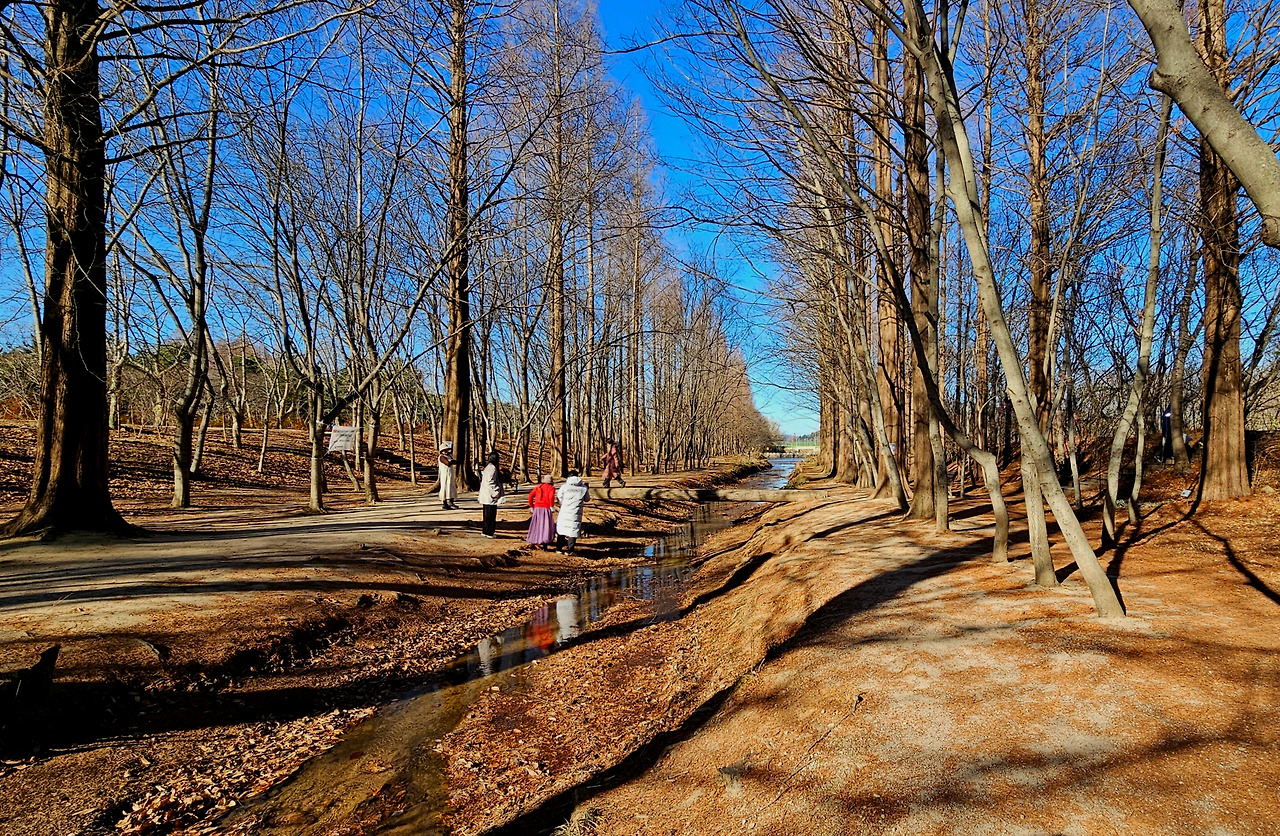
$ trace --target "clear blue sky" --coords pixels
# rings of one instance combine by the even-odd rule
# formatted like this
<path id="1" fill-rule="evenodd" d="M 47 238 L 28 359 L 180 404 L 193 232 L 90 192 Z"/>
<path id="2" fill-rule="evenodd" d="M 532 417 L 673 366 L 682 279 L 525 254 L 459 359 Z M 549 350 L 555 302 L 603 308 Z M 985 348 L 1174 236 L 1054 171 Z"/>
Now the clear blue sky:
<path id="1" fill-rule="evenodd" d="M 728 245 L 711 230 L 688 230 L 672 233 L 674 246 L 704 251 L 713 246 L 716 253 L 736 262 L 717 265 L 739 288 L 740 310 L 749 320 L 739 332 L 754 336 L 745 346 L 756 406 L 787 433 L 804 434 L 817 430 L 817 414 L 805 403 L 806 398 L 786 389 L 777 349 L 781 336 L 771 331 L 769 325 L 777 320 L 763 295 L 753 291 L 761 285 L 759 274 L 772 272 L 772 265 L 742 263 L 730 241 Z M 639 98 L 648 115 L 650 132 L 665 166 L 663 178 L 677 190 L 698 187 L 698 168 L 691 157 L 694 146 L 685 122 L 664 108 L 641 68 L 649 56 L 642 51 L 610 58 L 613 76 Z M 599 14 L 607 46 L 616 50 L 652 41 L 654 26 L 664 7 L 662 0 L 599 0 Z"/>

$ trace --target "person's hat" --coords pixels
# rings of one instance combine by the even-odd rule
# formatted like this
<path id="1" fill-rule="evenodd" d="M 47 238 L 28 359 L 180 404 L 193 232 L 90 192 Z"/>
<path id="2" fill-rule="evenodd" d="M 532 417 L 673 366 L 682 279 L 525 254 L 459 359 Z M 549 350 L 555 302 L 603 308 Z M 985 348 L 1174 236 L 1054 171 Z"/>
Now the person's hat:
<path id="1" fill-rule="evenodd" d="M 449 449 L 453 449 L 454 446 L 452 441 L 444 441 L 440 446 L 440 450 Z"/>

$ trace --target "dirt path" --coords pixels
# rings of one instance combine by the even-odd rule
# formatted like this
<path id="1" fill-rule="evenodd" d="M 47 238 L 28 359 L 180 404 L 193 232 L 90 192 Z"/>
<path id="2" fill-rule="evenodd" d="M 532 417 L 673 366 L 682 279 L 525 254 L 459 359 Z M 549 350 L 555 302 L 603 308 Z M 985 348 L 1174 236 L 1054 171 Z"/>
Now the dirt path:
<path id="1" fill-rule="evenodd" d="M 927 527 L 900 524 L 889 506 L 863 501 L 831 502 L 771 511 L 755 532 L 729 532 L 678 622 L 615 624 L 482 696 L 437 749 L 447 768 L 454 833 L 536 833 L 573 815 L 568 834 L 853 833 L 1280 834 L 1280 612 L 1280 551 L 1262 523 L 1280 510 L 1274 498 L 1260 497 L 1183 519 L 1173 506 L 1146 519 L 1144 536 L 1110 557 L 1131 615 L 1106 623 L 1094 617 L 1087 590 L 1069 568 L 1059 590 L 1036 589 L 1025 560 L 998 566 L 987 561 L 984 516 L 964 514 L 969 533 L 933 534 Z M 311 831 L 302 819 L 276 821 L 268 833 L 357 832 L 422 820 L 421 809 L 398 810 L 394 769 L 381 808 L 350 811 L 345 822 Z"/>
<path id="2" fill-rule="evenodd" d="M 667 752 L 644 774 L 590 801 L 578 815 L 595 819 L 598 833 L 1027 834 L 1280 834 L 1280 633 L 1276 600 L 1195 535 L 1197 528 L 1236 527 L 1210 513 L 1201 524 L 1164 520 L 1173 527 L 1128 551 L 1120 577 L 1130 617 L 1106 624 L 1092 617 L 1080 584 L 1049 592 L 1026 587 L 1026 571 L 973 562 L 947 564 L 934 557 L 877 571 L 822 607 L 783 651 L 744 680 L 714 719 Z M 1280 582 L 1274 544 L 1236 530 L 1236 555 L 1268 576 L 1266 590 Z M 862 527 L 843 539 L 864 539 L 877 533 Z M 858 545 L 844 557 L 861 561 Z"/>
<path id="3" fill-rule="evenodd" d="M 51 703 L 45 708 L 37 758 L 18 757 L 0 766 L 0 830 L 7 834 L 166 832 L 197 822 L 241 796 L 264 789 L 340 738 L 341 730 L 441 667 L 480 638 L 512 624 L 584 576 L 616 563 L 631 562 L 637 546 L 687 516 L 693 506 L 645 507 L 643 503 L 589 504 L 587 536 L 574 556 L 530 549 L 523 541 L 528 510 L 504 506 L 497 541 L 481 538 L 474 494 L 460 498 L 461 511 L 445 513 L 426 491 L 399 489 L 370 509 L 339 493 L 334 512 L 316 517 L 262 493 L 206 491 L 201 509 L 177 513 L 139 504 L 125 509 L 131 520 L 155 532 L 143 538 L 67 537 L 51 543 L 12 541 L 0 544 L 0 671 L 27 667 L 54 642 L 62 646 Z M 641 484 L 704 484 L 726 478 L 728 472 L 636 479 Z"/>

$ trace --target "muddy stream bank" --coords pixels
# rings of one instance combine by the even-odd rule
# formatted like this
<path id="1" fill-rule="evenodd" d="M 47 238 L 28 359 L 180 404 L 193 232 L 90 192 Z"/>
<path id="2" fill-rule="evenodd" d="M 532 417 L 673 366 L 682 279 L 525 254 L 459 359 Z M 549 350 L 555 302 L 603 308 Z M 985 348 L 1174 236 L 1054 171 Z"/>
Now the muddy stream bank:
<path id="1" fill-rule="evenodd" d="M 458 659 L 482 641 L 511 643 L 503 629 L 533 619 L 540 608 L 587 582 L 640 563 L 669 563 L 659 554 L 643 557 L 644 544 L 693 515 L 693 503 L 599 502 L 587 506 L 586 536 L 573 556 L 531 549 L 522 541 L 528 513 L 517 507 L 502 512 L 497 541 L 481 538 L 475 498 L 465 495 L 459 511 L 443 511 L 426 490 L 387 491 L 383 502 L 370 508 L 339 492 L 330 515 L 300 515 L 294 502 L 250 491 L 226 492 L 204 506 L 178 512 L 140 503 L 125 512 L 152 534 L 139 538 L 69 537 L 54 543 L 10 543 L 0 562 L 0 672 L 26 668 L 54 643 L 62 646 L 50 697 L 30 726 L 33 747 L 0 759 L 0 832 L 14 836 L 219 832 L 215 817 L 276 785 L 370 714 L 414 689 L 460 682 Z M 613 593 L 596 584 L 583 597 L 581 623 L 587 627 L 594 610 L 617 614 L 635 605 L 642 587 L 663 595 L 662 574 L 642 572 Z M 706 471 L 635 477 L 637 486 L 709 487 L 737 482 L 759 469 L 757 461 L 729 460 Z M 658 549 L 679 548 L 676 536 Z M 546 635 L 545 617 L 533 632 Z"/>
<path id="2" fill-rule="evenodd" d="M 486 638 L 452 663 L 431 686 L 410 694 L 347 731 L 341 743 L 306 763 L 292 779 L 227 816 L 218 826 L 218 832 L 313 834 L 328 833 L 390 833 L 443 834 L 452 832 L 444 817 L 450 812 L 450 794 L 442 742 L 482 699 L 494 693 L 524 693 L 528 672 L 547 657 L 585 642 L 622 624 L 627 631 L 677 618 L 697 568 L 700 544 L 749 513 L 749 505 L 710 502 L 696 509 L 693 518 L 642 550 L 642 564 L 614 568 L 589 578 L 572 594 L 559 597 L 539 608 L 528 621 Z M 775 488 L 787 483 L 796 461 L 779 460 L 772 469 L 740 480 L 743 487 Z M 548 766 L 535 760 L 529 770 L 536 772 Z"/>

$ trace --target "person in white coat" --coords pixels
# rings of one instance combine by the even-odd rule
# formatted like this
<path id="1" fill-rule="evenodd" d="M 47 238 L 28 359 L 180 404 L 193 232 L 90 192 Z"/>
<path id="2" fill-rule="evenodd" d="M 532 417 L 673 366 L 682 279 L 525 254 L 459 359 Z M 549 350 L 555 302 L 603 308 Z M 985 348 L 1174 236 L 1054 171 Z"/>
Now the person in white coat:
<path id="1" fill-rule="evenodd" d="M 557 549 L 562 549 L 567 553 L 572 553 L 577 540 L 581 534 L 582 515 L 585 504 L 588 500 L 589 490 L 588 485 L 580 477 L 577 471 L 570 471 L 568 478 L 557 491 L 557 500 L 560 506 L 557 518 Z"/>
<path id="2" fill-rule="evenodd" d="M 504 494 L 502 483 L 499 472 L 499 453 L 495 450 L 488 455 L 486 465 L 483 469 L 479 491 L 479 500 L 482 510 L 482 535 L 493 540 L 496 536 L 496 527 L 497 507 Z"/>
<path id="3" fill-rule="evenodd" d="M 443 510 L 454 510 L 458 508 L 455 501 L 456 497 L 456 482 L 455 467 L 456 461 L 453 457 L 454 447 L 452 441 L 444 441 L 439 448 L 438 471 L 439 492 Z"/>

